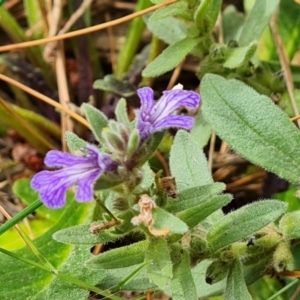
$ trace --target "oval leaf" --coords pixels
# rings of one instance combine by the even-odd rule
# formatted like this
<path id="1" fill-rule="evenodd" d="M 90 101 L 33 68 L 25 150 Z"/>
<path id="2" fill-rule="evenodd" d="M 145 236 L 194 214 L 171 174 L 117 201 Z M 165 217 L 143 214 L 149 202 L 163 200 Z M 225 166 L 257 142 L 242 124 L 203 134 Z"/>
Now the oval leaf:
<path id="1" fill-rule="evenodd" d="M 186 38 L 186 39 L 181 40 L 165 49 L 159 56 L 146 67 L 142 73 L 143 77 L 156 77 L 169 71 L 176 67 L 185 57 L 199 42 L 199 38 L 195 39 Z"/>
<path id="2" fill-rule="evenodd" d="M 300 238 L 300 225 L 299 227 L 300 221 L 300 211 L 296 211 L 294 212 L 288 213 L 282 217 L 282 218 L 280 221 L 280 228 L 285 238 L 289 239 L 293 239 Z"/>
<path id="3" fill-rule="evenodd" d="M 265 201 L 256 202 L 241 208 L 223 217 L 218 223 L 214 225 L 208 233 L 207 238 L 209 247 L 213 253 L 214 252 L 224 247 L 240 240 L 259 230 L 275 220 L 287 210 L 287 204 L 277 200 L 263 200 Z"/>
<path id="4" fill-rule="evenodd" d="M 241 263 L 239 259 L 236 259 L 233 263 L 229 272 L 227 279 L 224 297 L 224 299 L 247 300 L 252 300 L 252 298 L 248 290 L 245 282 Z"/>
<path id="5" fill-rule="evenodd" d="M 202 150 L 192 138 L 190 134 L 184 131 L 180 130 L 177 134 L 170 152 L 170 167 L 172 176 L 174 176 L 176 180 L 178 192 L 193 187 L 205 185 L 213 183 L 213 181 L 207 162 L 206 158 Z"/>
<path id="6" fill-rule="evenodd" d="M 232 148 L 252 162 L 263 167 L 292 182 L 296 183 L 300 183 L 300 157 L 298 153 L 295 149 L 300 149 L 300 136 L 299 132 L 289 119 L 286 114 L 282 111 L 267 97 L 259 94 L 254 90 L 240 81 L 234 80 L 226 80 L 216 75 L 208 74 L 204 76 L 201 84 L 201 88 L 203 103 L 203 112 L 205 117 L 211 124 L 219 136 L 227 142 Z"/>
<path id="7" fill-rule="evenodd" d="M 160 238 L 150 240 L 149 246 L 145 254 L 145 261 L 151 261 L 147 268 L 148 276 L 150 281 L 157 285 L 159 288 L 164 289 L 172 277 L 172 263 L 166 239 Z"/>
<path id="8" fill-rule="evenodd" d="M 123 268 L 143 263 L 145 255 L 145 252 L 150 242 L 146 241 L 140 241 L 142 242 L 135 243 L 131 245 L 122 247 L 115 249 L 102 253 L 95 257 L 91 259 L 87 262 L 87 266 L 93 269 L 112 269 Z"/>

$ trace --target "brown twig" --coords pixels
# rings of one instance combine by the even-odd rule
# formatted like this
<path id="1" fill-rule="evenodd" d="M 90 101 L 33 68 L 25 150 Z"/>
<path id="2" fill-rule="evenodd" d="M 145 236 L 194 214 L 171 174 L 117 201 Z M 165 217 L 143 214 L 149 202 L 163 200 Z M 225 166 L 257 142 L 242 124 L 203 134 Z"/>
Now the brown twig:
<path id="1" fill-rule="evenodd" d="M 168 85 L 166 89 L 168 90 L 172 88 L 175 84 L 179 76 L 182 69 L 182 67 L 184 63 L 184 61 L 182 61 L 174 70 L 170 79 Z"/>
<path id="2" fill-rule="evenodd" d="M 0 105 L 2 105 L 4 107 L 8 114 L 10 114 L 12 118 L 13 118 L 18 122 L 32 134 L 32 136 L 35 136 L 36 138 L 37 139 L 50 149 L 58 149 L 42 135 L 36 130 L 28 123 L 22 118 L 18 115 L 7 105 L 5 101 L 3 101 L 0 97 Z"/>
<path id="3" fill-rule="evenodd" d="M 66 107 L 70 101 L 66 72 L 64 52 L 63 41 L 59 41 L 58 44 L 58 48 L 56 54 L 56 74 L 59 97 L 59 100 L 62 106 Z M 61 129 L 62 134 L 61 138 L 62 144 L 62 148 L 64 152 L 67 152 L 67 146 L 66 142 L 65 135 L 64 135 L 66 131 L 73 131 L 73 124 L 68 115 L 62 114 L 61 115 Z"/>
<path id="4" fill-rule="evenodd" d="M 114 36 L 112 27 L 108 27 L 107 30 L 109 43 L 110 55 L 110 59 L 113 72 L 116 68 L 116 50 Z M 109 12 L 106 12 L 105 15 L 105 20 L 106 22 L 110 22 L 110 16 Z"/>
<path id="5" fill-rule="evenodd" d="M 216 136 L 215 132 L 212 132 L 210 142 L 209 152 L 208 159 L 208 164 L 210 171 L 212 171 L 213 163 L 213 157 L 215 145 L 216 140 Z"/>
<path id="6" fill-rule="evenodd" d="M 68 21 L 67 21 L 62 29 L 58 31 L 58 22 L 57 25 L 55 23 L 55 30 L 54 34 L 53 32 L 48 36 L 53 36 L 58 32 L 57 36 L 58 35 L 62 35 L 69 31 L 70 29 L 75 23 L 84 13 L 86 9 L 90 6 L 93 0 L 84 0 L 80 6 L 72 15 Z M 54 50 L 57 46 L 57 42 L 52 42 L 45 46 L 44 55 L 46 57 L 46 61 L 50 61 L 51 59 L 52 54 Z M 62 9 L 62 5 L 60 3 L 60 10 Z M 62 0 L 55 0 L 60 2 Z"/>
<path id="7" fill-rule="evenodd" d="M 50 98 L 36 91 L 17 81 L 2 74 L 0 74 L 0 80 L 2 80 L 17 87 L 31 95 L 51 105 L 61 111 L 67 114 L 80 123 L 89 128 L 91 128 L 89 124 L 84 118 L 77 114 L 73 112 L 73 111 Z"/>

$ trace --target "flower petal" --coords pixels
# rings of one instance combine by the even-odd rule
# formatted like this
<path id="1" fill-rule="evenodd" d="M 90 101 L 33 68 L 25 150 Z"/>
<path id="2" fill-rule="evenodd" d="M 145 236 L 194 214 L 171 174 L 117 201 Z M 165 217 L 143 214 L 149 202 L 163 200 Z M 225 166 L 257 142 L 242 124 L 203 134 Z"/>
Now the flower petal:
<path id="1" fill-rule="evenodd" d="M 155 104 L 154 97 L 154 93 L 152 89 L 148 87 L 144 87 L 137 90 L 137 93 L 141 101 L 141 106 L 140 110 L 141 112 L 146 114 L 150 114 Z"/>
<path id="2" fill-rule="evenodd" d="M 82 180 L 81 179 L 78 183 L 78 186 L 75 199 L 80 202 L 88 202 L 92 200 L 93 200 L 93 184 L 100 176 L 102 172 L 98 170 L 96 170 L 91 172 L 90 173 L 90 174 Z"/>
<path id="3" fill-rule="evenodd" d="M 32 178 L 31 183 L 31 187 L 36 190 L 39 191 L 41 200 L 47 207 L 52 208 L 57 208 L 61 207 L 65 204 L 66 198 L 66 190 L 74 183 L 74 178 L 70 177 L 66 177 L 63 168 L 62 170 L 52 171 L 42 171 L 38 173 Z"/>
<path id="4" fill-rule="evenodd" d="M 163 95 L 156 105 L 155 107 L 155 111 L 151 118 L 153 121 L 159 119 L 161 119 L 173 113 L 174 111 L 183 106 L 191 108 L 197 108 L 199 104 L 200 100 L 200 95 L 197 93 L 192 91 L 180 90 L 168 90 L 170 91 L 165 91 L 164 90 Z"/>
<path id="5" fill-rule="evenodd" d="M 194 124 L 194 118 L 189 116 L 179 115 L 170 115 L 172 116 L 168 116 L 163 119 L 159 120 L 156 124 L 155 122 L 155 131 L 160 131 L 167 128 L 179 128 L 183 129 L 188 130 L 192 129 Z"/>

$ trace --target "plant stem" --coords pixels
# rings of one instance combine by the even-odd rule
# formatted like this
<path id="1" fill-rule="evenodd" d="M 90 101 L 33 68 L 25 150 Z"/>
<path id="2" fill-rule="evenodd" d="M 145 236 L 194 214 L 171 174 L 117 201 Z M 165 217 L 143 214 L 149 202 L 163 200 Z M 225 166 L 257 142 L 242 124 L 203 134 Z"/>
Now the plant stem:
<path id="1" fill-rule="evenodd" d="M 118 78 L 122 79 L 122 78 L 128 70 L 133 58 L 135 55 L 141 39 L 141 37 L 145 27 L 145 24 L 141 16 L 133 20 L 130 25 L 128 32 L 126 36 L 126 41 L 119 53 L 116 68 L 115 74 Z M 135 12 L 140 11 L 147 8 L 151 6 L 150 0 L 139 0 L 136 6 Z"/>

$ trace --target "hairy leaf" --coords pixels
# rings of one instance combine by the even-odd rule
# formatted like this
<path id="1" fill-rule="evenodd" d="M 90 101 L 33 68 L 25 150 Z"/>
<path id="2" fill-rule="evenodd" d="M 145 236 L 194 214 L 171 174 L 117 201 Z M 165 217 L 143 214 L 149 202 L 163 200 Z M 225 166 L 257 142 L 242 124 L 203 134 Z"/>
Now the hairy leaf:
<path id="1" fill-rule="evenodd" d="M 212 252 L 216 251 L 224 247 L 240 240 L 259 230 L 275 220 L 283 214 L 287 210 L 287 205 L 281 201 L 275 200 L 262 200 L 264 201 L 255 202 L 226 215 L 210 229 L 207 235 L 208 245 Z"/>
<path id="2" fill-rule="evenodd" d="M 234 80 L 226 80 L 217 75 L 207 74 L 203 79 L 201 85 L 201 89 L 203 101 L 203 113 L 206 118 L 220 137 L 230 145 L 233 149 L 252 162 L 261 166 L 292 182 L 296 183 L 300 183 L 300 157 L 295 149 L 300 149 L 300 136 L 299 132 L 284 112 L 280 109 L 267 97 L 259 94 L 254 90 L 240 81 Z"/>
<path id="3" fill-rule="evenodd" d="M 225 299 L 246 300 L 252 300 L 252 298 L 248 290 L 244 279 L 242 267 L 240 260 L 238 258 L 234 260 L 233 264 L 230 269 L 229 272 L 227 279 L 224 297 Z"/>
<path id="4" fill-rule="evenodd" d="M 212 177 L 208 167 L 206 158 L 203 152 L 192 138 L 190 134 L 184 131 L 180 130 L 177 134 L 170 152 L 170 167 L 172 176 L 174 176 L 176 180 L 178 193 L 182 191 L 189 188 L 205 185 L 213 183 Z"/>
<path id="5" fill-rule="evenodd" d="M 254 41 L 258 41 L 261 35 L 268 24 L 271 17 L 277 7 L 279 3 L 279 0 L 267 1 L 269 0 L 260 0 L 255 2 L 255 4 L 245 22 L 238 41 L 241 46 L 246 46 Z"/>
<path id="6" fill-rule="evenodd" d="M 167 48 L 153 61 L 143 70 L 142 75 L 145 77 L 156 77 L 169 71 L 176 67 L 186 56 L 199 42 L 199 38 L 194 39 L 186 38 L 175 43 L 171 45 Z"/>

